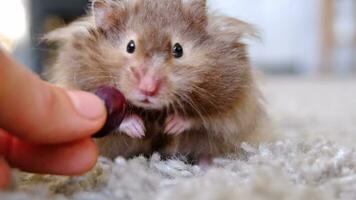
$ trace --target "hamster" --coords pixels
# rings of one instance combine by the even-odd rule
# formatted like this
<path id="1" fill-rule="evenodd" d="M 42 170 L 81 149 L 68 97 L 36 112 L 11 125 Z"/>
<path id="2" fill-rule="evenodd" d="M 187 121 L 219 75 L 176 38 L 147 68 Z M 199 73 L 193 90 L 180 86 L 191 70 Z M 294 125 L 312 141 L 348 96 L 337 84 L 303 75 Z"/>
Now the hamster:
<path id="1" fill-rule="evenodd" d="M 114 86 L 123 93 L 129 103 L 128 112 L 122 124 L 110 136 L 96 140 L 101 154 L 112 159 L 121 156 L 128 158 L 139 155 L 150 155 L 154 152 L 158 152 L 165 156 L 185 156 L 193 162 L 197 162 L 203 159 L 229 155 L 238 152 L 242 142 L 255 143 L 269 138 L 268 120 L 264 107 L 263 98 L 256 85 L 250 64 L 246 45 L 241 41 L 244 36 L 255 35 L 254 27 L 240 20 L 208 12 L 205 0 L 93 0 L 90 14 L 66 27 L 51 32 L 45 38 L 50 42 L 57 42 L 59 46 L 58 56 L 54 65 L 49 72 L 51 81 L 64 88 L 77 89 L 93 92 L 98 87 L 104 85 Z"/>

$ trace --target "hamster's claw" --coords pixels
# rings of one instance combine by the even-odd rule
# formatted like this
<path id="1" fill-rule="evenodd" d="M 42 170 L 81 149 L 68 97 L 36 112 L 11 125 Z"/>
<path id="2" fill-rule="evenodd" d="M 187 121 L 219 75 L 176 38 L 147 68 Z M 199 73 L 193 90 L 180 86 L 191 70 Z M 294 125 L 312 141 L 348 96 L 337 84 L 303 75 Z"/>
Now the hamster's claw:
<path id="1" fill-rule="evenodd" d="M 120 126 L 118 130 L 123 133 L 133 138 L 143 138 L 145 135 L 145 126 L 143 120 L 137 115 L 132 115 L 125 117 L 125 118 Z"/>
<path id="2" fill-rule="evenodd" d="M 191 126 L 191 122 L 188 120 L 178 115 L 172 115 L 168 117 L 165 124 L 165 128 L 164 132 L 169 135 L 178 135 L 189 129 Z"/>

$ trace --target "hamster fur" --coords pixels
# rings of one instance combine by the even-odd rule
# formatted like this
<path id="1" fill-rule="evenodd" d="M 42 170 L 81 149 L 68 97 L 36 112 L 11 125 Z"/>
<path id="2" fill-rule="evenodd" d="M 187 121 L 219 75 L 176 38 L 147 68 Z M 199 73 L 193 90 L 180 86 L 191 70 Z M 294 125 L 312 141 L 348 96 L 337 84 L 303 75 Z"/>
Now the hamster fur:
<path id="1" fill-rule="evenodd" d="M 126 96 L 130 105 L 127 116 L 119 128 L 108 137 L 96 140 L 102 155 L 112 158 L 119 156 L 130 157 L 140 155 L 149 155 L 156 151 L 166 156 L 187 156 L 194 161 L 207 156 L 212 157 L 229 155 L 238 151 L 242 142 L 254 143 L 268 139 L 270 131 L 262 97 L 255 83 L 245 44 L 241 41 L 243 37 L 255 34 L 254 28 L 248 24 L 233 18 L 214 14 L 207 11 L 206 0 L 94 0 L 92 4 L 92 9 L 89 15 L 65 27 L 49 33 L 45 39 L 60 44 L 58 56 L 54 65 L 49 72 L 51 81 L 62 87 L 70 89 L 78 89 L 92 92 L 101 85 L 115 86 Z M 132 45 L 130 51 L 128 45 Z M 177 56 L 177 52 L 183 55 Z"/>

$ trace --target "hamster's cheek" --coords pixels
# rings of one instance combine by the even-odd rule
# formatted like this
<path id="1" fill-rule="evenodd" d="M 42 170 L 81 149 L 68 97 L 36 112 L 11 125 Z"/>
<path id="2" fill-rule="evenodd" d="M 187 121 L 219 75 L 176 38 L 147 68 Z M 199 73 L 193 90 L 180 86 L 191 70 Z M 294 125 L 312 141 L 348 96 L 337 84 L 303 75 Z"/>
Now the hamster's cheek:
<path id="1" fill-rule="evenodd" d="M 134 82 L 130 76 L 130 75 L 126 73 L 122 73 L 118 79 L 117 84 L 116 82 L 116 87 L 118 87 L 124 94 L 124 96 L 130 100 L 132 100 L 134 96 L 135 88 Z"/>

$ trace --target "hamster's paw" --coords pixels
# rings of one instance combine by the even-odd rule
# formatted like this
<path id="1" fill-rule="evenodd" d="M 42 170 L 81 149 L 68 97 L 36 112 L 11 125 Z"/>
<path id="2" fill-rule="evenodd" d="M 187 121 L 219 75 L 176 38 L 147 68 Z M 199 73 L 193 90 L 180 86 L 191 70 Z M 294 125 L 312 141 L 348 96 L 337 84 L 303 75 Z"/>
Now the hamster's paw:
<path id="1" fill-rule="evenodd" d="M 165 129 L 164 132 L 169 135 L 178 135 L 191 128 L 191 122 L 188 120 L 178 115 L 175 114 L 170 116 L 166 119 L 165 125 Z"/>
<path id="2" fill-rule="evenodd" d="M 145 126 L 143 120 L 137 115 L 130 115 L 126 117 L 125 118 L 120 126 L 118 130 L 123 133 L 133 138 L 143 138 L 145 135 Z"/>
<path id="3" fill-rule="evenodd" d="M 213 163 L 213 157 L 211 155 L 207 154 L 202 154 L 204 155 L 200 155 L 198 159 L 198 164 L 202 169 L 206 169 L 210 167 Z"/>

